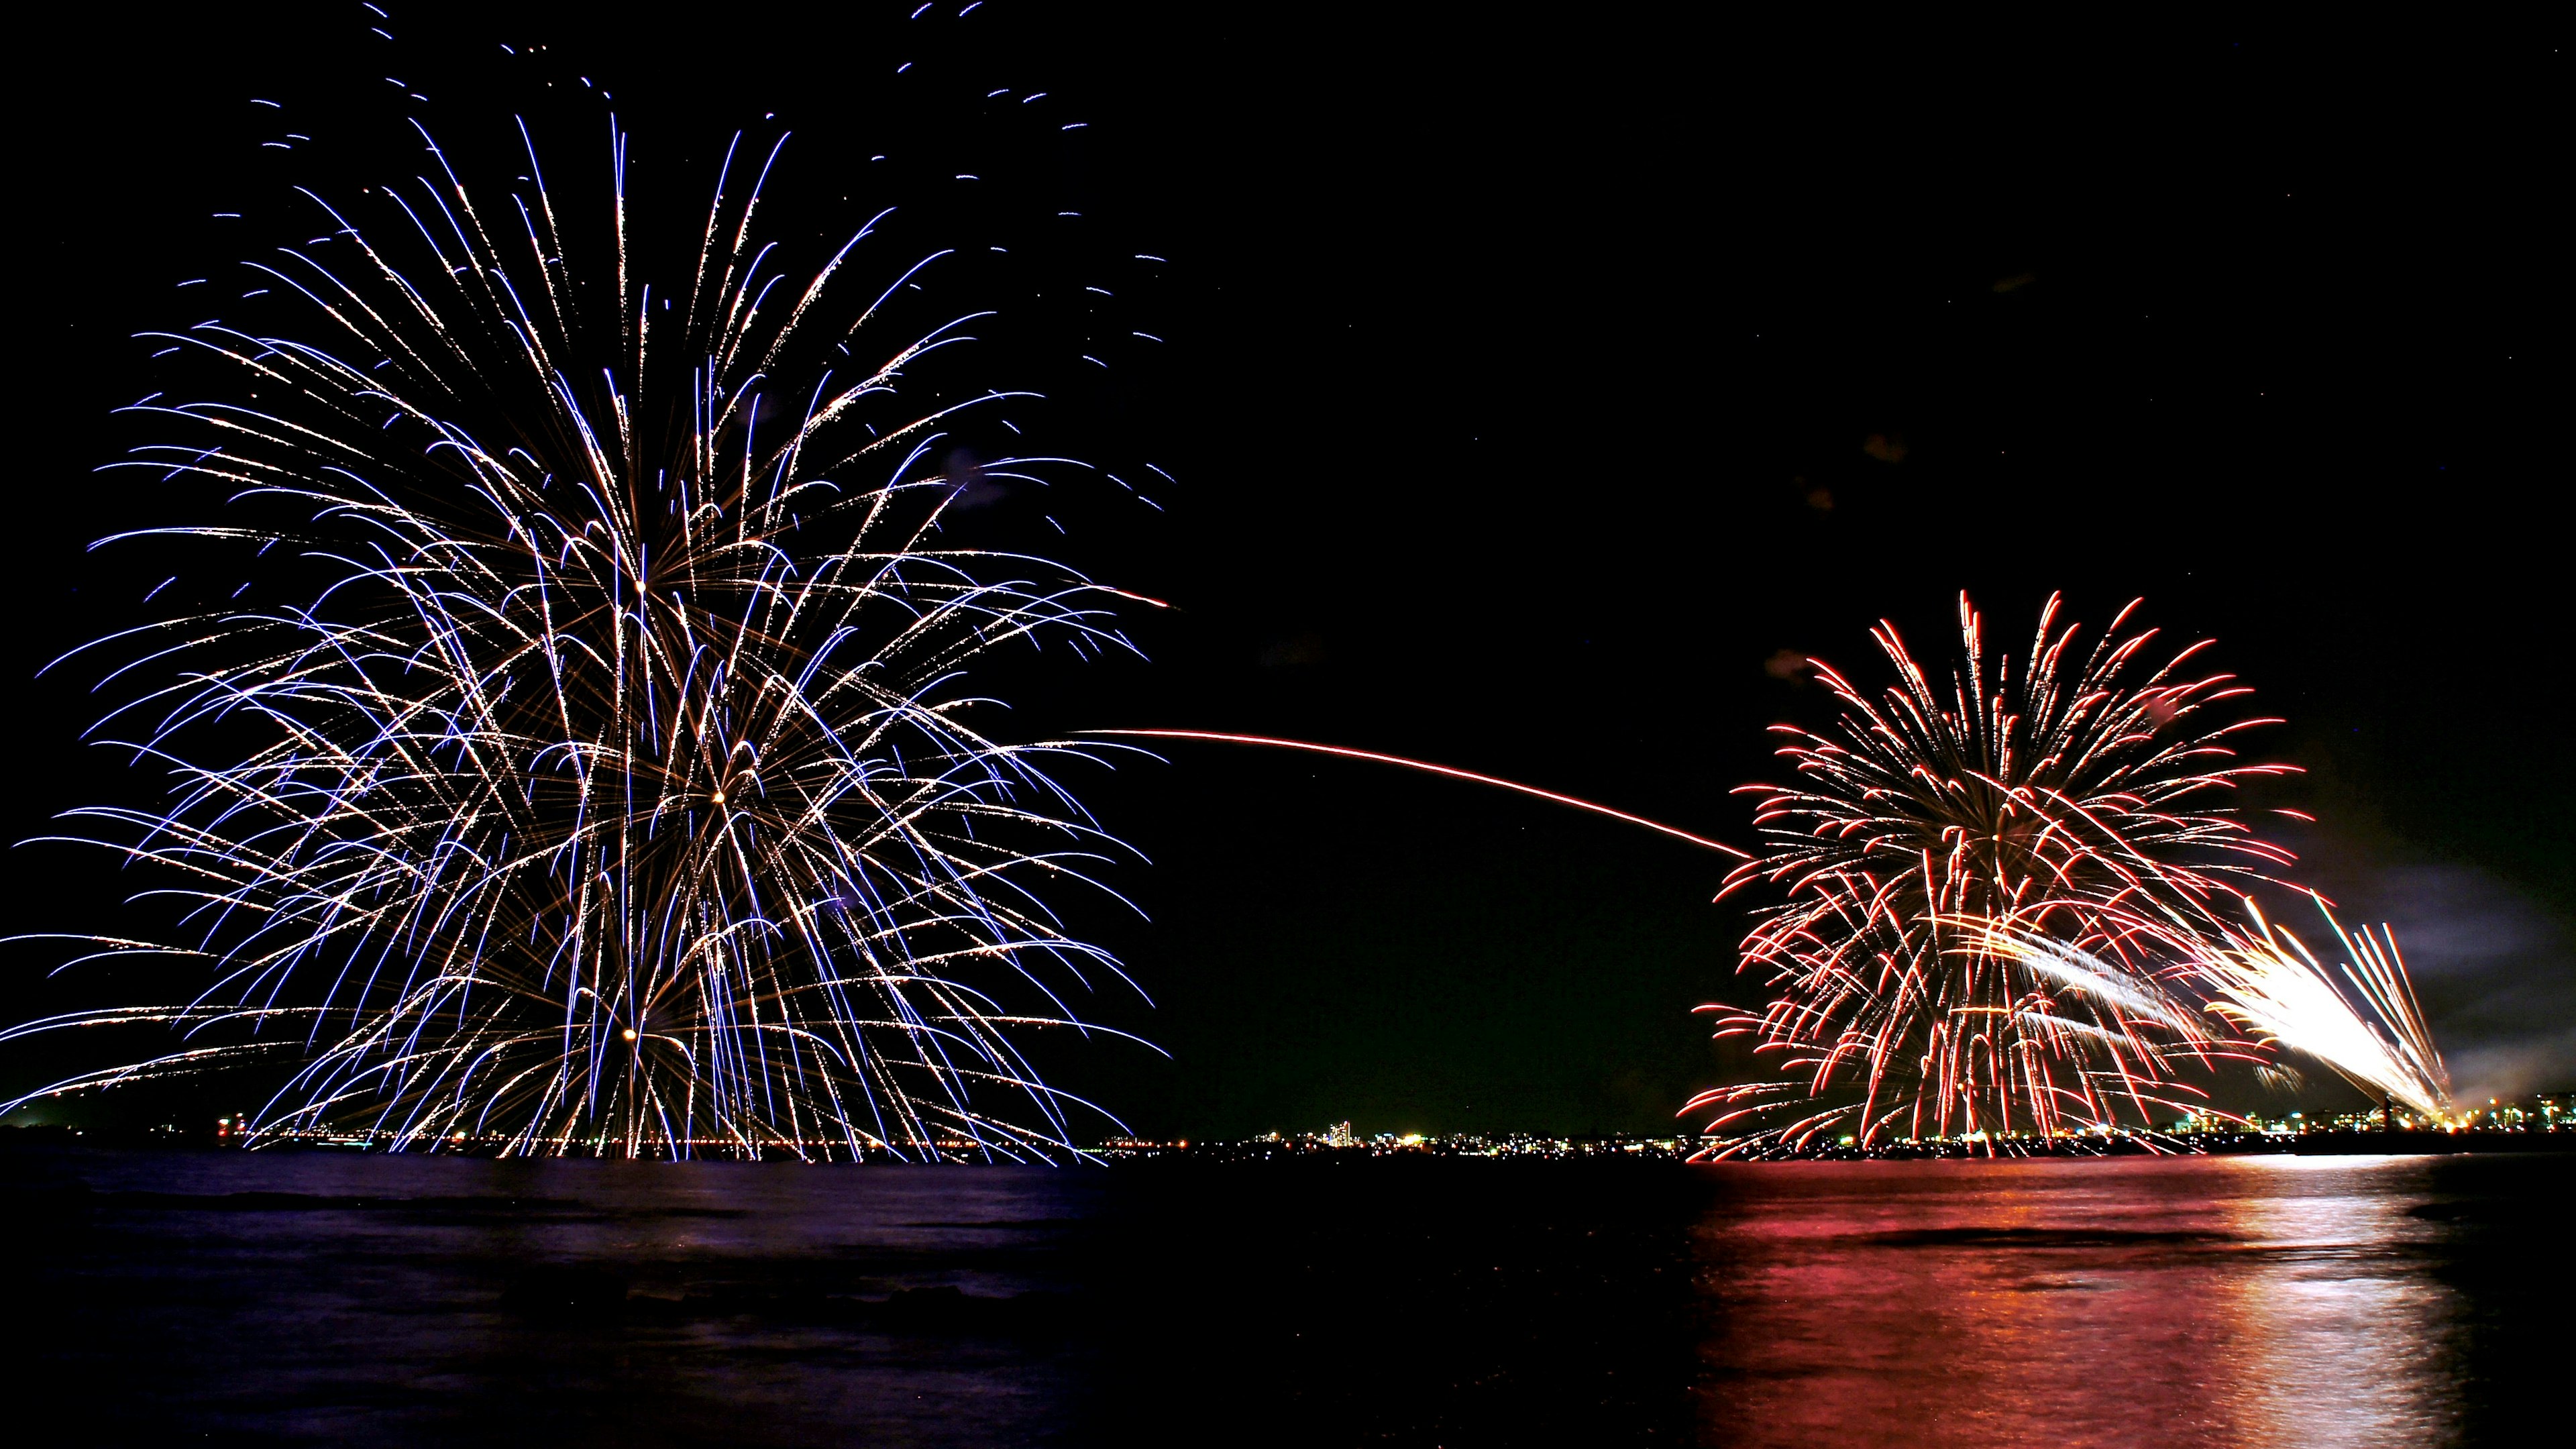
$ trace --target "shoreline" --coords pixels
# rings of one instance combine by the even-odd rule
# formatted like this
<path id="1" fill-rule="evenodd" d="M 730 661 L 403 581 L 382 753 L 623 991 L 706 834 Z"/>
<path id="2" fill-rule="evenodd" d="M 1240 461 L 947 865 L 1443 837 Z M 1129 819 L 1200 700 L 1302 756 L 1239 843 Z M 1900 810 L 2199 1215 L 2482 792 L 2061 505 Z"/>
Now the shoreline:
<path id="1" fill-rule="evenodd" d="M 1942 1162 L 2241 1156 L 2442 1156 L 2476 1154 L 2576 1153 L 2576 1131 L 2456 1131 L 2130 1134 L 2055 1138 L 1950 1139 L 1886 1143 L 1865 1149 L 1842 1143 L 1791 1150 L 1750 1148 L 1732 1151 L 1718 1140 L 1563 1137 L 1415 1139 L 1340 1143 L 1294 1138 L 1160 1143 L 1125 1140 L 1089 1147 L 1071 1166 L 1330 1166 L 1366 1162 L 1609 1163 L 1686 1165 L 1805 1162 Z M 508 1158 L 472 1145 L 395 1153 L 355 1139 L 269 1140 L 252 1147 L 209 1134 L 85 1131 L 56 1127 L 0 1129 L 0 1150 L 82 1148 L 116 1151 L 211 1152 L 258 1151 L 298 1157 L 313 1155 L 532 1161 L 669 1162 L 670 1158 L 571 1153 L 559 1158 Z M 810 1165 L 935 1166 L 1044 1166 L 951 1157 L 801 1158 L 791 1149 L 755 1161 Z M 709 1154 L 683 1161 L 741 1163 L 746 1159 Z"/>

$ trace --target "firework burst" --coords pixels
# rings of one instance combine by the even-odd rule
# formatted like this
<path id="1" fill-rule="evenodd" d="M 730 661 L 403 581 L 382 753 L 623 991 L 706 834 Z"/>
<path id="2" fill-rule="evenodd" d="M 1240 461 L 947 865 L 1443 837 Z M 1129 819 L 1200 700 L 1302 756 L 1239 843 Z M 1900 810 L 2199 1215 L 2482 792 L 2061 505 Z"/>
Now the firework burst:
<path id="1" fill-rule="evenodd" d="M 88 1089 L 268 1058 L 292 1077 L 256 1121 L 262 1133 L 361 1129 L 394 1146 L 472 1143 L 517 1153 L 1063 1157 L 1079 1104 L 1038 1079 L 1026 1034 L 1081 1024 L 1067 999 L 1119 967 L 1065 930 L 1046 898 L 1114 847 L 1049 771 L 1065 746 L 1004 744 L 978 729 L 970 671 L 1002 647 L 1123 648 L 1111 592 L 1047 560 L 947 545 L 941 527 L 968 486 L 1065 460 L 1004 457 L 962 478 L 939 461 L 958 417 L 1020 395 L 976 389 L 924 406 L 904 384 L 985 313 L 892 333 L 889 309 L 936 255 L 846 299 L 867 227 L 807 277 L 789 278 L 753 223 L 777 151 L 728 155 L 679 290 L 656 291 L 632 258 L 623 135 L 594 226 L 562 225 L 526 128 L 526 176 L 498 197 L 467 186 L 433 143 L 428 179 L 319 208 L 325 236 L 250 267 L 301 319 L 275 332 L 207 323 L 160 338 L 230 377 L 210 401 L 141 404 L 165 432 L 123 467 L 221 492 L 207 519 L 138 530 L 260 589 L 105 641 L 142 688 L 99 727 L 172 783 L 154 807 L 79 810 L 75 832 L 145 867 L 183 924 L 164 940 L 91 938 L 90 958 L 181 957 L 204 971 L 194 1000 L 57 1017 L 11 1033 L 144 1022 L 181 1029 L 180 1049 L 44 1089 Z"/>
<path id="2" fill-rule="evenodd" d="M 2239 763 L 2230 737 L 2269 720 L 2214 721 L 2212 707 L 2248 692 L 2226 675 L 2191 671 L 2198 644 L 2148 667 L 2153 630 L 2124 634 L 2134 603 L 2087 649 L 2050 599 L 2027 654 L 1987 651 L 1981 617 L 1961 598 L 1962 660 L 1946 682 L 1926 673 L 1889 624 L 1873 631 L 1900 682 L 1874 697 L 1821 663 L 1814 667 L 1843 709 L 1828 733 L 1786 729 L 1798 785 L 1757 787 L 1762 854 L 1731 871 L 1723 894 L 1767 882 L 1787 898 L 1761 910 L 1742 947 L 1743 967 L 1763 971 L 1776 995 L 1757 1009 L 1712 1006 L 1722 1035 L 1744 1035 L 1781 1061 L 1786 1079 L 1717 1089 L 1684 1110 L 1717 1110 L 1711 1129 L 1794 1116 L 1769 1132 L 1792 1144 L 1838 1129 L 1865 1145 L 1892 1135 L 2055 1132 L 2146 1121 L 2151 1108 L 2172 1105 L 2180 1069 L 2256 1052 L 2199 1005 L 2192 968 L 2235 896 L 2228 883 L 2264 878 L 2291 858 L 2254 834 L 2225 799 L 2242 780 L 2286 773 L 2289 766 Z"/>

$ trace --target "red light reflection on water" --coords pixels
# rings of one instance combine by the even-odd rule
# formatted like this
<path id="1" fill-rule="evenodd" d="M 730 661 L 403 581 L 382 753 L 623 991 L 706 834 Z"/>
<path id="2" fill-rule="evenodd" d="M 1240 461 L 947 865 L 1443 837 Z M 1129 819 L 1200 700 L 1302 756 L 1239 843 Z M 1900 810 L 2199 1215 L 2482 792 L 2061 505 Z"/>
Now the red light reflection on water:
<path id="1" fill-rule="evenodd" d="M 2453 1436 L 2461 1409 L 2449 1366 L 2458 1307 L 2419 1249 L 2432 1227 L 2414 1215 L 2423 1170 L 2418 1160 L 2243 1157 L 2064 1162 L 1788 1164 L 1722 1168 L 1727 1199 L 1698 1233 L 1705 1285 L 1716 1301 L 1701 1422 L 1710 1442 L 1745 1445 L 2336 1446 L 2432 1444 Z"/>

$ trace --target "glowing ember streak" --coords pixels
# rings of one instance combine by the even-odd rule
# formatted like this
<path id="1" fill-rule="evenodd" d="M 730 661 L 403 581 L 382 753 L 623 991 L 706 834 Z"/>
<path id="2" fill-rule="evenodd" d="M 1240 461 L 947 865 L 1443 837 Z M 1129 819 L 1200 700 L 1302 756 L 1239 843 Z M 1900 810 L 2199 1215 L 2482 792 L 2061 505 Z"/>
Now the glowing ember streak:
<path id="1" fill-rule="evenodd" d="M 1339 746 L 1277 738 L 1202 731 L 1129 729 L 1079 731 L 1081 735 L 1201 740 L 1280 748 L 1392 765 L 1494 787 L 1620 820 L 1744 860 L 1753 859 L 1746 851 L 1665 824 L 1584 799 L 1496 777 L 1409 758 Z"/>
<path id="2" fill-rule="evenodd" d="M 2120 636 L 2134 603 L 2081 655 L 2051 598 L 2027 655 L 1986 654 L 1981 621 L 1963 595 L 1959 614 L 1965 659 L 1943 689 L 1910 654 L 1890 624 L 1872 631 L 1900 681 L 1875 698 L 1818 662 L 1817 673 L 1844 708 L 1837 724 L 1821 735 L 1781 725 L 1800 784 L 1755 787 L 1764 853 L 1731 871 L 1723 895 L 1760 883 L 1781 887 L 1787 899 L 1761 909 L 1742 947 L 1742 967 L 1763 970 L 1777 995 L 1754 1010 L 1715 1005 L 1721 1036 L 1746 1035 L 1793 1080 L 1723 1087 L 1694 1099 L 1685 1112 L 1734 1106 L 1713 1127 L 1809 1102 L 1809 1115 L 1770 1132 L 1792 1144 L 1838 1126 L 1866 1146 L 1889 1135 L 2041 1133 L 2148 1123 L 2150 1108 L 2172 1105 L 2179 1070 L 2253 1052 L 2192 1005 L 2191 963 L 2217 932 L 2225 879 L 2259 879 L 2291 858 L 2207 798 L 2289 766 L 2235 764 L 2227 738 L 2264 720 L 2204 724 L 2210 705 L 2247 693 L 2226 675 L 2183 675 L 2197 645 L 2140 674 L 2152 631 Z"/>
<path id="3" fill-rule="evenodd" d="M 1046 897 L 1115 846 L 1046 770 L 1078 745 L 1008 745 L 980 733 L 964 680 L 997 647 L 1124 648 L 1108 591 L 1047 560 L 941 545 L 940 528 L 973 478 L 1027 478 L 1058 459 L 1002 457 L 958 478 L 940 461 L 949 430 L 1017 394 L 949 387 L 938 405 L 897 404 L 931 356 L 963 343 L 966 318 L 879 338 L 937 253 L 846 304 L 831 283 L 871 233 L 865 226 L 801 286 L 787 281 L 750 221 L 777 149 L 746 191 L 730 149 L 681 290 L 663 296 L 632 272 L 624 136 L 614 137 L 610 202 L 562 230 L 532 143 L 522 184 L 494 207 L 429 146 L 431 182 L 372 190 L 310 244 L 250 266 L 302 315 L 301 332 L 265 335 L 210 321 L 164 338 L 232 379 L 213 401 L 137 405 L 177 436 L 123 466 L 216 489 L 205 520 L 141 529 L 227 570 L 202 609 L 117 638 L 144 690 L 101 722 L 173 780 L 159 808 L 74 811 L 96 842 L 149 867 L 183 914 L 173 940 L 87 939 L 97 957 L 169 957 L 203 966 L 202 993 L 183 1005 L 90 1011 L 18 1030 L 156 1022 L 188 1033 L 187 1049 L 42 1088 L 56 1093 L 268 1059 L 287 1080 L 253 1134 L 359 1131 L 398 1148 L 475 1140 L 514 1153 L 1062 1158 L 1074 1152 L 1076 1100 L 1042 1083 L 1023 1049 L 1030 1031 L 1084 1027 L 1064 998 L 1118 963 L 1066 933 Z"/>

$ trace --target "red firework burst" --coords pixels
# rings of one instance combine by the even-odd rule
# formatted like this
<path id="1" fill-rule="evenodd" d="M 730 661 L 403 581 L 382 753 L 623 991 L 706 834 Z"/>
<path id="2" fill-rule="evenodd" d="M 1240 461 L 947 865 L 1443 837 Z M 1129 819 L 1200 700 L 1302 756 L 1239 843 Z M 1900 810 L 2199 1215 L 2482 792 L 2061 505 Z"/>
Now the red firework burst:
<path id="1" fill-rule="evenodd" d="M 1758 1134 L 1796 1145 L 1839 1127 L 1864 1146 L 1891 1136 L 2063 1131 L 2145 1121 L 2150 1106 L 2173 1104 L 2180 1068 L 2255 1053 L 2192 998 L 2191 964 L 2237 898 L 2230 886 L 2267 878 L 2292 857 L 2254 833 L 2228 801 L 2243 780 L 2293 772 L 2294 766 L 2240 763 L 2229 738 L 2272 719 L 2223 720 L 2217 706 L 2250 692 L 2230 676 L 2191 670 L 2207 640 L 2149 667 L 2153 629 L 2125 634 L 2134 601 L 2087 651 L 2050 598 L 2027 656 L 1986 651 L 1981 618 L 1961 596 L 1962 662 L 1938 684 L 1885 622 L 1872 632 L 1899 681 L 1874 697 L 1819 661 L 1809 661 L 1844 708 L 1824 733 L 1780 726 L 1798 783 L 1756 787 L 1762 853 L 1729 873 L 1723 895 L 1761 882 L 1783 889 L 1742 942 L 1741 967 L 1765 971 L 1774 996 L 1757 1010 L 1718 1006 L 1719 1036 L 1746 1035 L 1782 1060 L 1783 1079 L 1704 1092 L 1685 1111 L 1719 1109 L 1710 1129 L 1797 1117 Z"/>

